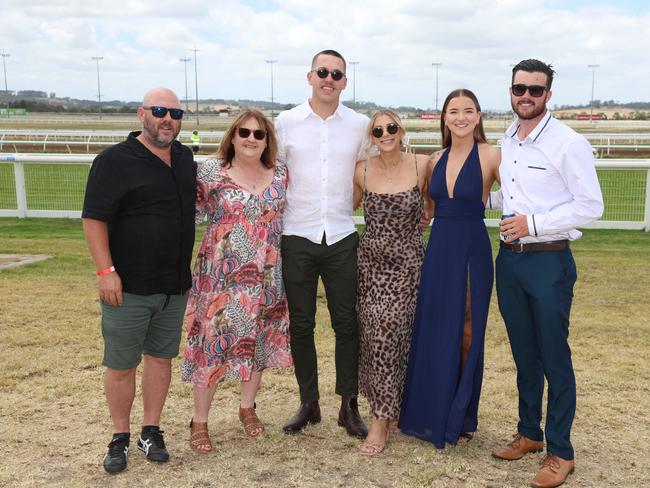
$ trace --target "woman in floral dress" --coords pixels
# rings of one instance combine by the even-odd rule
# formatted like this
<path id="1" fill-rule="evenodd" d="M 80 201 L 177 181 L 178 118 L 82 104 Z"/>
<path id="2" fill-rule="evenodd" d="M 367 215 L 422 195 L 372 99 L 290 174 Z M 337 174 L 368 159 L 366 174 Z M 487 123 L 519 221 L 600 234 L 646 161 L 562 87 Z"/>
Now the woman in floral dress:
<path id="1" fill-rule="evenodd" d="M 222 139 L 218 159 L 208 160 L 199 167 L 197 179 L 197 223 L 207 215 L 208 225 L 198 251 L 186 316 L 187 337 L 182 368 L 182 379 L 193 383 L 194 415 L 191 424 L 190 446 L 199 453 L 212 450 L 207 425 L 209 409 L 217 386 L 223 379 L 241 381 L 239 417 L 247 434 L 254 437 L 265 430 L 255 412 L 255 399 L 264 369 L 271 367 L 286 367 L 292 364 L 289 341 L 289 319 L 281 272 L 280 244 L 287 177 L 286 166 L 276 164 L 277 143 L 273 125 L 263 114 L 250 108 L 239 115 Z"/>

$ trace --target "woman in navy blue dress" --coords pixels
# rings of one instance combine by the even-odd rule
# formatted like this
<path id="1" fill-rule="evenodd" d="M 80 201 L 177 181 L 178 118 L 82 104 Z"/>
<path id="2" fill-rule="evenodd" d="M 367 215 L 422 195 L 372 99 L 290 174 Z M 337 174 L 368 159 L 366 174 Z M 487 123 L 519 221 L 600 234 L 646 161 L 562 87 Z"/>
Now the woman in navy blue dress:
<path id="1" fill-rule="evenodd" d="M 487 144 L 481 118 L 480 106 L 475 95 L 470 90 L 460 89 L 450 93 L 444 102 L 441 119 L 442 148 L 431 161 L 429 168 L 427 203 L 428 216 L 434 216 L 422 270 L 399 426 L 404 433 L 432 442 L 439 448 L 444 448 L 446 442 L 454 444 L 461 440 L 470 440 L 477 428 L 478 407 L 482 383 L 485 329 L 493 283 L 493 264 L 491 247 L 484 221 L 484 209 L 492 184 L 497 180 L 500 151 Z"/>

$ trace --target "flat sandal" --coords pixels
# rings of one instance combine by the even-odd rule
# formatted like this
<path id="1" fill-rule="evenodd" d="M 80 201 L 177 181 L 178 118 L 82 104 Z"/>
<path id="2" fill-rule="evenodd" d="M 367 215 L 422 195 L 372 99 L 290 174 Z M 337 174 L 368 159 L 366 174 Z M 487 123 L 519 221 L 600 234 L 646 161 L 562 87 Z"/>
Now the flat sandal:
<path id="1" fill-rule="evenodd" d="M 201 453 L 206 453 L 212 451 L 212 444 L 209 435 L 207 422 L 201 423 L 191 420 L 190 425 L 190 439 L 189 443 L 192 450 Z M 204 445 L 204 448 L 199 448 Z"/>
<path id="2" fill-rule="evenodd" d="M 264 426 L 256 414 L 256 407 L 255 405 L 251 408 L 239 408 L 239 418 L 243 425 L 246 434 L 251 437 L 257 437 L 265 431 Z"/>

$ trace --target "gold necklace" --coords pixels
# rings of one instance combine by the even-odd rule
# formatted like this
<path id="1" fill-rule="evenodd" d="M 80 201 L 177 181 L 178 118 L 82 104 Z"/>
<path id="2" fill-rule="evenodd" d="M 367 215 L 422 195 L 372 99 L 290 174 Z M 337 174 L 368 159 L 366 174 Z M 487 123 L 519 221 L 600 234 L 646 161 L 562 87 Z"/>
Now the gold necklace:
<path id="1" fill-rule="evenodd" d="M 392 163 L 385 160 L 381 154 L 379 154 L 379 157 L 385 167 L 381 168 L 385 178 L 391 183 L 392 183 L 396 174 L 399 173 L 399 167 L 402 161 L 402 154 L 400 153 L 399 157 L 396 162 Z M 393 168 L 392 173 L 386 170 L 391 167 Z M 393 171 L 396 169 L 397 167 L 397 171 Z"/>

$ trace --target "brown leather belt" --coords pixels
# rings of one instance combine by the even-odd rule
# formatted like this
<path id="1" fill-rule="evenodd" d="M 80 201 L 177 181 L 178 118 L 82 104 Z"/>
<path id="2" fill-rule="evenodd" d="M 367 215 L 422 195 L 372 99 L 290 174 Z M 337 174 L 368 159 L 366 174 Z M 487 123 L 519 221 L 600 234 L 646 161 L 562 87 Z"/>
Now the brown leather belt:
<path id="1" fill-rule="evenodd" d="M 562 251 L 569 248 L 569 240 L 557 240 L 555 241 L 533 243 L 523 243 L 519 242 L 511 243 L 507 243 L 503 241 L 500 241 L 500 247 L 517 253 L 536 252 L 553 252 Z"/>

